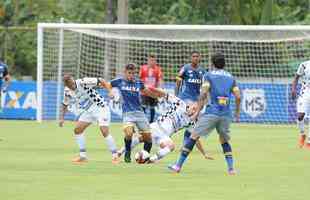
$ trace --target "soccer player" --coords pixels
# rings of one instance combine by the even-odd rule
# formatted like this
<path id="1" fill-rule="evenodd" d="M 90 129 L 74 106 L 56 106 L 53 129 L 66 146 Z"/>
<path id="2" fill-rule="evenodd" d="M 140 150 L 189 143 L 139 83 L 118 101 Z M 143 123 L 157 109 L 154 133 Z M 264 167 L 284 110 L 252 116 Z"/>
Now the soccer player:
<path id="1" fill-rule="evenodd" d="M 1 98 L 2 93 L 6 92 L 6 90 L 9 84 L 10 80 L 10 76 L 8 70 L 8 68 L 6 64 L 0 61 L 0 112 L 2 112 L 1 102 L 2 98 L 2 96 Z M 4 79 L 4 83 L 3 81 Z"/>
<path id="2" fill-rule="evenodd" d="M 175 95 L 182 99 L 184 101 L 188 104 L 191 104 L 197 101 L 200 94 L 200 92 L 203 76 L 206 72 L 203 66 L 200 65 L 200 53 L 197 51 L 193 51 L 191 54 L 191 63 L 186 64 L 182 66 L 177 77 L 175 92 Z M 190 132 L 187 128 L 184 133 L 184 137 L 183 144 L 188 139 L 190 135 Z M 203 153 L 204 151 L 202 146 L 201 143 L 197 143 L 197 147 L 200 152 Z M 181 91 L 181 85 L 183 89 Z"/>
<path id="3" fill-rule="evenodd" d="M 157 64 L 156 58 L 154 54 L 150 54 L 148 57 L 148 60 L 146 65 L 141 65 L 139 74 L 140 78 L 147 88 L 148 87 L 157 88 L 161 87 L 162 83 L 162 73 L 161 69 Z M 155 106 L 156 106 L 158 102 L 156 98 L 153 98 L 149 96 L 147 96 L 142 93 L 142 97 L 141 95 L 142 101 L 143 110 L 146 114 L 146 110 L 149 106 L 150 110 L 150 121 L 148 122 L 152 123 L 154 121 L 155 115 Z"/>
<path id="4" fill-rule="evenodd" d="M 134 133 L 134 127 L 136 126 L 140 134 L 142 135 L 144 144 L 144 150 L 150 153 L 152 146 L 152 142 L 150 130 L 149 123 L 143 111 L 140 100 L 141 95 L 139 94 L 142 92 L 146 95 L 156 98 L 158 96 L 152 96 L 152 92 L 144 86 L 143 82 L 135 78 L 135 64 L 126 64 L 124 72 L 124 77 L 114 79 L 110 81 L 111 82 L 105 86 L 109 90 L 109 94 L 113 99 L 114 95 L 112 91 L 112 87 L 118 88 L 120 92 L 122 99 L 122 106 L 123 116 L 124 130 L 125 138 L 124 136 L 125 149 L 125 153 L 124 160 L 127 164 L 131 162 L 131 149 L 132 137 Z"/>
<path id="5" fill-rule="evenodd" d="M 152 140 L 154 145 L 158 145 L 159 149 L 156 154 L 150 157 L 150 164 L 158 161 L 164 157 L 175 149 L 175 145 L 171 138 L 174 134 L 178 132 L 180 129 L 193 126 L 195 122 L 191 120 L 191 116 L 194 112 L 193 113 L 194 109 L 189 109 L 189 106 L 183 101 L 177 97 L 173 95 L 161 92 L 162 100 L 167 102 L 166 112 L 160 115 L 156 121 L 150 124 Z M 141 137 L 133 137 L 132 144 L 132 149 L 140 143 Z M 206 152 L 201 152 L 205 159 L 214 159 L 209 156 Z M 124 152 L 124 148 L 122 148 L 119 152 L 121 156 Z M 200 143 L 200 140 L 196 141 Z"/>
<path id="6" fill-rule="evenodd" d="M 297 94 L 296 89 L 298 82 L 301 77 L 302 81 L 302 86 L 297 101 L 297 123 L 299 130 L 300 134 L 299 141 L 299 147 L 302 148 L 305 144 L 306 137 L 304 125 L 304 120 L 305 114 L 309 114 L 310 104 L 310 60 L 300 64 L 297 71 L 294 79 L 292 85 L 292 89 L 291 93 L 293 98 L 295 99 Z M 306 148 L 310 149 L 310 130 L 309 133 L 307 141 Z"/>
<path id="7" fill-rule="evenodd" d="M 80 151 L 79 156 L 71 160 L 76 163 L 81 163 L 87 161 L 86 149 L 84 131 L 92 122 L 98 122 L 101 133 L 105 139 L 108 147 L 112 154 L 112 163 L 115 164 L 119 162 L 119 158 L 117 152 L 117 147 L 113 137 L 109 132 L 110 114 L 109 106 L 102 96 L 97 92 L 96 87 L 104 87 L 107 82 L 100 78 L 86 78 L 74 80 L 72 76 L 68 75 L 64 75 L 64 83 L 65 87 L 64 94 L 64 99 L 60 119 L 59 126 L 62 127 L 64 123 L 64 116 L 65 112 L 69 110 L 75 114 L 78 118 L 74 131 L 76 141 Z"/>
<path id="8" fill-rule="evenodd" d="M 197 123 L 191 134 L 190 138 L 186 141 L 178 160 L 174 165 L 169 166 L 169 169 L 175 172 L 180 172 L 183 164 L 196 143 L 197 139 L 201 136 L 208 135 L 215 129 L 219 135 L 221 144 L 227 165 L 229 175 L 233 175 L 236 173 L 234 168 L 232 150 L 229 140 L 230 140 L 229 129 L 231 121 L 231 116 L 232 112 L 230 106 L 231 94 L 235 95 L 236 103 L 235 117 L 237 121 L 239 121 L 240 109 L 240 91 L 233 76 L 228 72 L 224 70 L 225 62 L 224 54 L 218 53 L 212 56 L 212 62 L 215 68 L 216 69 L 205 74 L 202 88 L 202 92 L 197 103 L 197 110 L 193 117 L 194 118 L 198 117 Z M 200 111 L 207 102 L 207 97 L 210 92 L 210 101 L 204 113 L 199 115 Z"/>

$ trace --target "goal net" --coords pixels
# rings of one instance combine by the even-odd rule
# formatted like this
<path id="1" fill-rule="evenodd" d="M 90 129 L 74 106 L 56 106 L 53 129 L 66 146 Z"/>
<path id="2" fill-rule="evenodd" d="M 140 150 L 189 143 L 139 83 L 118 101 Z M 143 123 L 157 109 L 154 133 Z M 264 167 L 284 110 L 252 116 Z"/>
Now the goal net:
<path id="1" fill-rule="evenodd" d="M 180 67 L 190 61 L 191 52 L 195 50 L 201 52 L 201 64 L 207 69 L 212 70 L 210 59 L 212 54 L 219 51 L 224 53 L 226 61 L 226 69 L 236 77 L 238 84 L 242 91 L 241 122 L 268 123 L 290 123 L 295 122 L 296 102 L 290 98 L 290 84 L 299 64 L 304 61 L 310 59 L 310 26 L 213 26 L 181 25 L 113 25 L 79 24 L 58 24 L 40 23 L 38 27 L 38 63 L 37 86 L 38 100 L 37 117 L 38 121 L 57 119 L 63 95 L 62 77 L 64 73 L 72 74 L 75 78 L 90 77 L 102 77 L 109 80 L 121 75 L 123 71 L 123 66 L 127 63 L 135 63 L 139 66 L 146 63 L 148 54 L 152 53 L 156 55 L 158 63 L 161 67 L 164 75 L 164 86 L 168 91 L 174 89 L 175 78 Z M 118 119 L 120 113 L 119 106 L 111 104 L 112 112 L 112 119 Z"/>

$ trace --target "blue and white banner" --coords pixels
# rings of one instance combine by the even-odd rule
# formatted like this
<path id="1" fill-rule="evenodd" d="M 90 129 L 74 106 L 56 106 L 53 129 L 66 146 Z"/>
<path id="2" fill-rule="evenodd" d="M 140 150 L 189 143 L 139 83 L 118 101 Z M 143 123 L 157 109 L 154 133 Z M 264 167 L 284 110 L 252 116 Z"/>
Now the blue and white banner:
<path id="1" fill-rule="evenodd" d="M 239 86 L 242 92 L 241 113 L 240 120 L 241 122 L 262 123 L 290 123 L 295 122 L 296 114 L 296 102 L 289 97 L 290 91 L 290 85 L 284 84 L 256 83 L 241 83 Z M 0 118 L 11 119 L 35 119 L 36 115 L 37 102 L 36 95 L 36 82 L 31 81 L 27 82 L 22 81 L 20 82 L 12 82 L 9 86 L 6 92 L 2 94 L 2 101 L 1 99 L 2 110 L 0 113 Z M 57 87 L 55 82 L 44 82 L 43 89 L 43 119 L 48 120 L 55 120 L 56 116 Z M 121 103 L 110 101 L 109 103 L 112 115 L 111 118 L 113 122 L 120 121 L 122 116 Z M 165 87 L 167 91 L 173 93 L 175 85 L 174 83 L 166 83 Z M 72 114 L 66 114 L 66 118 L 71 120 L 75 119 Z M 99 90 L 102 95 L 108 99 L 107 94 L 105 90 Z M 163 105 L 161 105 L 157 108 L 157 112 L 163 111 Z M 232 109 L 234 109 L 234 102 L 232 102 Z"/>
<path id="2" fill-rule="evenodd" d="M 1 105 L 0 118 L 13 119 L 35 119 L 36 117 L 37 100 L 36 89 L 36 83 L 32 81 L 28 82 L 22 82 L 12 81 L 8 87 L 5 92 L 2 92 L 1 97 Z"/>

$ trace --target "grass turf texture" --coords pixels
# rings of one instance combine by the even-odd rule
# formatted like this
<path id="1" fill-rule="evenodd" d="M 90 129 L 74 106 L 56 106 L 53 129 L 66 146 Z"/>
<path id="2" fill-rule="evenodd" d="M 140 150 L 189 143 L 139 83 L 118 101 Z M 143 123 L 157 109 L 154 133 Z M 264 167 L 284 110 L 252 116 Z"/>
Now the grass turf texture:
<path id="1" fill-rule="evenodd" d="M 111 164 L 111 154 L 107 151 L 105 143 L 96 126 L 91 126 L 86 133 L 86 138 L 89 162 L 83 165 L 75 165 L 71 163 L 71 158 L 77 155 L 77 148 L 72 133 L 74 124 L 67 121 L 64 128 L 59 128 L 55 122 L 45 122 L 41 124 L 31 121 L 0 121 L 0 153 L 1 157 L 0 166 L 0 200 L 7 200 L 55 200 L 84 200 L 89 199 L 114 200 L 121 199 L 144 200 L 185 199 L 240 200 L 244 199 L 257 200 L 277 199 L 300 200 L 308 199 L 308 194 L 310 175 L 309 171 L 310 161 L 310 150 L 297 148 L 297 129 L 293 126 L 259 125 L 232 125 L 232 143 L 238 176 L 227 176 L 225 163 L 215 132 L 207 140 L 203 140 L 204 147 L 215 157 L 214 161 L 204 160 L 196 149 L 192 152 L 181 174 L 172 174 L 168 172 L 167 165 L 175 161 L 178 155 L 178 151 L 173 153 L 156 165 L 139 165 L 135 163 L 127 164 L 123 162 L 116 166 Z M 123 141 L 120 124 L 112 124 L 111 131 L 120 147 Z M 180 144 L 181 136 L 175 136 L 175 140 Z M 142 149 L 141 145 L 135 150 Z"/>

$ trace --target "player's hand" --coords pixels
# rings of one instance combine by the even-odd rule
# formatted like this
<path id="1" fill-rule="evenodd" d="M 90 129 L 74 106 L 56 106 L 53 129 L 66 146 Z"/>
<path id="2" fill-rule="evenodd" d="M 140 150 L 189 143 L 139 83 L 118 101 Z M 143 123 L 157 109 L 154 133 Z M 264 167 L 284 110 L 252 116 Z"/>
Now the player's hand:
<path id="1" fill-rule="evenodd" d="M 215 159 L 207 154 L 205 154 L 204 157 L 205 159 L 209 160 L 213 160 Z"/>
<path id="2" fill-rule="evenodd" d="M 63 127 L 64 123 L 64 120 L 63 119 L 59 121 L 59 127 Z"/>
<path id="3" fill-rule="evenodd" d="M 296 89 L 292 89 L 291 93 L 292 99 L 295 99 L 297 95 Z"/>

